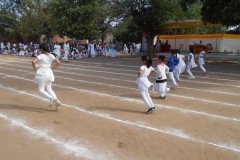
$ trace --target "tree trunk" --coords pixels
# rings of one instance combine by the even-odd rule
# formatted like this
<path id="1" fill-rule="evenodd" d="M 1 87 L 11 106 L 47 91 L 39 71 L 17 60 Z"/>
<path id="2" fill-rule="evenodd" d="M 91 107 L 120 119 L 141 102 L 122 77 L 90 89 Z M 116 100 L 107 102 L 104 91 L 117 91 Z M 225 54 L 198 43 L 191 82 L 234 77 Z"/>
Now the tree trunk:
<path id="1" fill-rule="evenodd" d="M 154 50 L 153 41 L 154 35 L 150 33 L 148 33 L 147 36 L 147 55 L 152 58 L 156 57 L 154 55 Z"/>
<path id="2" fill-rule="evenodd" d="M 104 31 L 102 31 L 102 35 L 101 40 L 102 38 L 102 44 L 104 44 Z"/>

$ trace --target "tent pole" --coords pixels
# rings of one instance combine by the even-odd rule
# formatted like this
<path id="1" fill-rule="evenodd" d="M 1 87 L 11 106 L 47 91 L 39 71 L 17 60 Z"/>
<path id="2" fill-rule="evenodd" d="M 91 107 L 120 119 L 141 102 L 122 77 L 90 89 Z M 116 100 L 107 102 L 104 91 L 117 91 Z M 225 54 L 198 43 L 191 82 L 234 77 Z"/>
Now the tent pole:
<path id="1" fill-rule="evenodd" d="M 218 40 L 218 27 L 217 25 L 217 29 L 216 42 L 216 54 L 217 52 Z"/>

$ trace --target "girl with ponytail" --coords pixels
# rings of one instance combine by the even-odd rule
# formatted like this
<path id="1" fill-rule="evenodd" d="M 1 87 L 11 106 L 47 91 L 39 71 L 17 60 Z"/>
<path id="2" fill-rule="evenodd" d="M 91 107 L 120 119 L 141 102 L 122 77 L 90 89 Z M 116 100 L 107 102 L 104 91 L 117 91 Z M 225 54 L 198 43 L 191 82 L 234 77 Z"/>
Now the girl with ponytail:
<path id="1" fill-rule="evenodd" d="M 151 98 L 148 92 L 148 88 L 153 84 L 148 80 L 147 76 L 148 76 L 152 73 L 156 73 L 156 70 L 150 65 L 152 65 L 152 61 L 150 57 L 146 56 L 142 56 L 141 59 L 142 65 L 138 73 L 138 77 L 136 83 L 138 84 L 138 88 L 141 94 L 141 96 L 146 105 L 147 105 L 148 109 L 147 113 L 150 113 L 155 110 L 155 108 Z"/>

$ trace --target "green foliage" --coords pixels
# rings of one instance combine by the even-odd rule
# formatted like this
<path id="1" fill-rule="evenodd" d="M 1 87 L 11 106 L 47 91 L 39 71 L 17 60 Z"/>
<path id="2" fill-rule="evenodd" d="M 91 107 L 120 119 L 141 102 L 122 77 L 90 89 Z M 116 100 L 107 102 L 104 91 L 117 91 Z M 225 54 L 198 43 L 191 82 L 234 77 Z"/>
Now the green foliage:
<path id="1" fill-rule="evenodd" d="M 240 23 L 240 14 L 239 10 L 240 6 L 240 1 L 238 0 L 217 0 L 219 1 L 213 0 L 201 0 L 202 4 L 201 12 L 202 18 L 203 21 L 215 24 L 220 24 L 228 26 L 232 26 L 239 25 Z M 190 5 L 192 4 L 200 1 L 198 0 L 181 0 L 180 2 L 182 7 L 184 10 L 188 10 Z"/>
<path id="2" fill-rule="evenodd" d="M 54 22 L 54 28 L 56 32 L 62 36 L 68 36 L 76 38 L 97 38 L 99 34 L 97 30 L 96 20 L 98 19 L 99 9 L 98 0 L 76 0 L 72 1 L 60 0 L 55 0 L 50 3 L 50 8 L 52 12 L 53 16 L 52 18 L 52 22 Z"/>
<path id="3" fill-rule="evenodd" d="M 132 17 L 129 17 L 129 18 L 117 25 L 113 32 L 115 39 L 120 40 L 121 40 L 125 43 L 128 43 L 129 41 L 134 42 L 141 42 L 142 37 L 142 33 L 137 26 L 133 23 L 132 22 Z"/>

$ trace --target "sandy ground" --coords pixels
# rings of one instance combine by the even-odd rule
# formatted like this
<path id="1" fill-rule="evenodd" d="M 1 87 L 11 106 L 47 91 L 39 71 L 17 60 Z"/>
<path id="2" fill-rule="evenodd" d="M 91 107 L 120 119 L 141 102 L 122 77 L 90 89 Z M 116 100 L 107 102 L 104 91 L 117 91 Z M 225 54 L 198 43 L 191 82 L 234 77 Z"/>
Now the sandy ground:
<path id="1" fill-rule="evenodd" d="M 89 159 L 96 160 L 200 160 L 214 159 L 219 160 L 235 160 L 240 159 L 240 85 L 240 77 L 235 75 L 240 73 L 240 65 L 222 64 L 215 65 L 210 63 L 205 66 L 210 73 L 203 77 L 198 68 L 193 69 L 196 80 L 188 80 L 185 71 L 181 76 L 178 89 L 168 91 L 166 101 L 157 100 L 157 94 L 149 90 L 156 108 L 154 112 L 146 115 L 147 108 L 141 99 L 140 94 L 135 83 L 137 72 L 141 64 L 140 58 L 136 56 L 131 58 L 127 55 L 118 54 L 118 58 L 98 57 L 94 59 L 84 59 L 64 63 L 54 71 L 55 77 L 53 88 L 57 95 L 63 104 L 61 109 L 57 111 L 54 107 L 48 107 L 49 100 L 38 93 L 37 84 L 33 82 L 34 74 L 31 64 L 32 58 L 8 56 L 0 55 L 0 155 L 0 160 L 73 160 L 78 159 L 85 160 Z M 154 77 L 149 77 L 150 81 L 154 82 Z M 236 76 L 228 76 L 223 73 L 231 74 Z M 173 86 L 169 80 L 168 85 Z M 157 66 L 155 61 L 153 66 Z"/>

